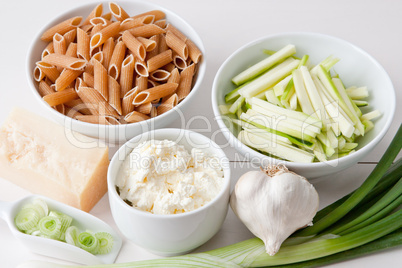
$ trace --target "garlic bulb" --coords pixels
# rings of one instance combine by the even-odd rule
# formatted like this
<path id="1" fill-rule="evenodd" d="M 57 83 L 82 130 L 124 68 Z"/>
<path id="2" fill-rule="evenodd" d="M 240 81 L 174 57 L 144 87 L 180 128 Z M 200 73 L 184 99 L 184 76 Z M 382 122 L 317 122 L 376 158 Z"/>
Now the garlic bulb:
<path id="1" fill-rule="evenodd" d="M 230 204 L 234 212 L 252 233 L 264 242 L 267 253 L 272 256 L 277 253 L 284 240 L 297 230 L 312 224 L 312 220 L 318 210 L 319 202 L 318 194 L 313 186 L 303 177 L 291 172 L 284 166 L 271 166 L 263 170 L 248 172 L 241 176 L 235 186 L 230 198 Z"/>

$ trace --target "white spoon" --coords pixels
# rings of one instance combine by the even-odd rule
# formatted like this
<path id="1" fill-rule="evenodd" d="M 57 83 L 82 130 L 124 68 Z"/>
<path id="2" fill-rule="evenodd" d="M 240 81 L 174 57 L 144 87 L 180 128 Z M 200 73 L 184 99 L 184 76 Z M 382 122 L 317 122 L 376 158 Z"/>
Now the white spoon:
<path id="1" fill-rule="evenodd" d="M 0 218 L 5 220 L 14 236 L 18 239 L 33 252 L 43 255 L 65 260 L 77 263 L 89 265 L 106 264 L 113 264 L 120 250 L 122 244 L 122 240 L 117 233 L 111 227 L 101 220 L 88 213 L 40 195 L 31 195 L 15 202 L 8 202 L 0 201 Z M 15 217 L 23 205 L 30 203 L 36 198 L 40 198 L 46 202 L 50 210 L 58 211 L 70 216 L 73 218 L 72 225 L 76 226 L 81 231 L 90 230 L 94 232 L 104 231 L 109 233 L 113 236 L 114 244 L 110 254 L 94 255 L 82 249 L 64 242 L 46 238 L 30 235 L 23 233 L 16 228 L 14 221 Z"/>

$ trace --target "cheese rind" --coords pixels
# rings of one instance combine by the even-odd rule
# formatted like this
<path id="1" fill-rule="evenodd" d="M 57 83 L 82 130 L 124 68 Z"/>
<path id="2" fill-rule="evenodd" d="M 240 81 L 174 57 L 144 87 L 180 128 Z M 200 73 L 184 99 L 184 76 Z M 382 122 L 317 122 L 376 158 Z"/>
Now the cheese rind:
<path id="1" fill-rule="evenodd" d="M 4 178 L 33 193 L 44 195 L 85 211 L 90 211 L 95 204 L 100 200 L 107 190 L 107 169 L 109 164 L 108 147 L 93 139 L 74 132 L 68 131 L 62 126 L 20 108 L 15 108 L 10 114 L 0 131 L 0 177 Z M 92 144 L 91 148 L 87 145 Z"/>

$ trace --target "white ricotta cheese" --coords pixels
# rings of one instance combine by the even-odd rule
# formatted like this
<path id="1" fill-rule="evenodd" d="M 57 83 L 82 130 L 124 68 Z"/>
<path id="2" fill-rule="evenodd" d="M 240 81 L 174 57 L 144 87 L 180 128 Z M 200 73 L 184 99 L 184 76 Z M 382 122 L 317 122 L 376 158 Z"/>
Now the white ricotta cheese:
<path id="1" fill-rule="evenodd" d="M 218 158 L 215 156 L 206 155 L 202 150 L 193 148 L 190 154 L 183 146 L 168 140 L 152 140 L 141 143 L 130 153 L 121 166 L 116 183 L 122 199 L 131 202 L 132 206 L 138 209 L 156 214 L 176 214 L 191 211 L 203 206 L 212 200 L 221 190 L 223 183 L 223 171 Z"/>

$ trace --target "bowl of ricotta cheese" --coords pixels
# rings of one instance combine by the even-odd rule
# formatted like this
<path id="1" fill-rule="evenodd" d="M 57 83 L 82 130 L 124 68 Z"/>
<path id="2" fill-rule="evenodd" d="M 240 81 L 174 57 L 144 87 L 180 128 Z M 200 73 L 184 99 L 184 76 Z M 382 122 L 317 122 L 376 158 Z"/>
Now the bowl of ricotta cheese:
<path id="1" fill-rule="evenodd" d="M 120 231 L 131 241 L 157 255 L 168 256 L 183 254 L 189 252 L 207 241 L 218 232 L 227 214 L 230 185 L 230 174 L 229 161 L 220 147 L 210 139 L 196 132 L 180 129 L 162 129 L 144 133 L 125 143 L 114 156 L 109 167 L 108 175 L 109 199 L 113 217 Z"/>

